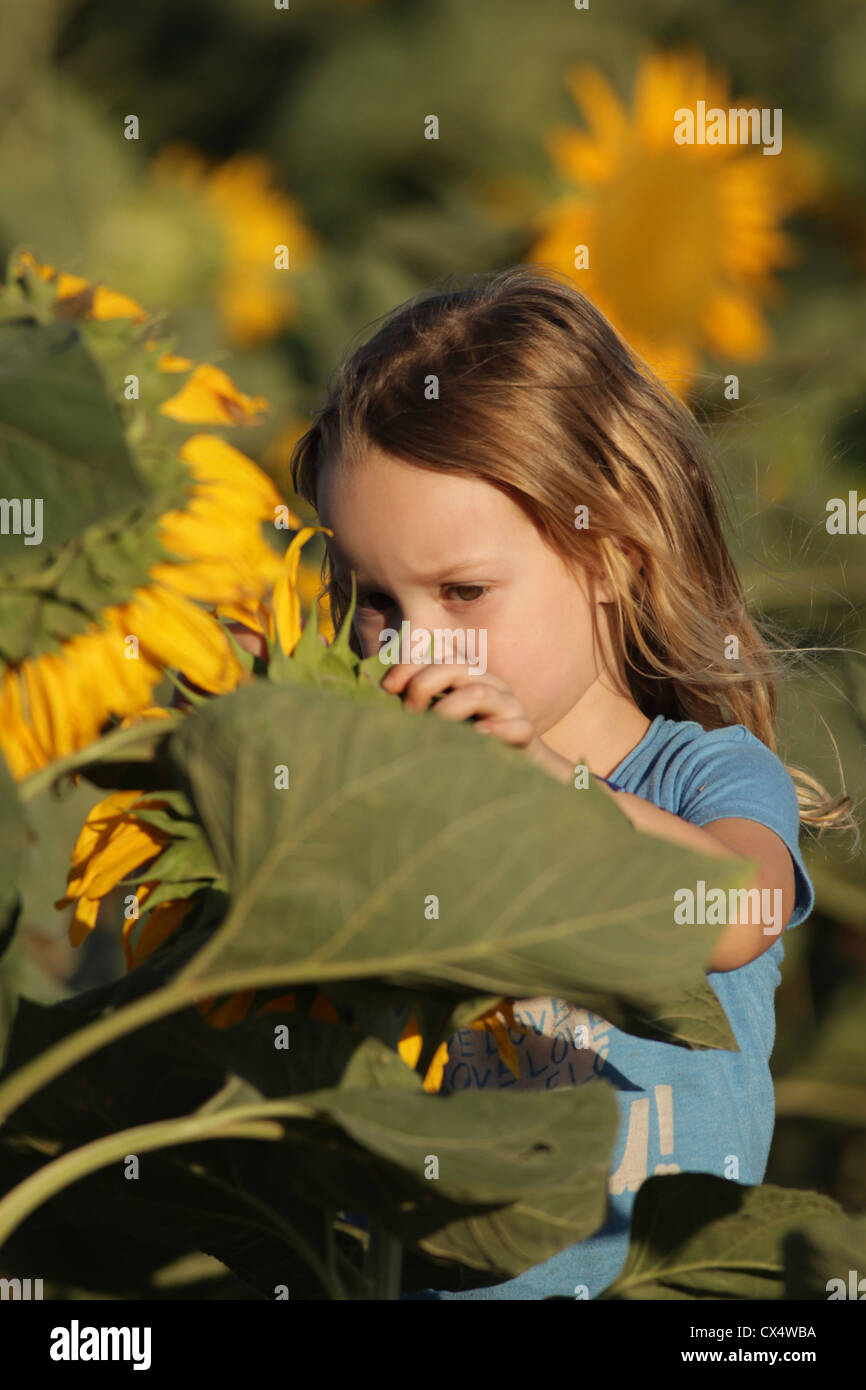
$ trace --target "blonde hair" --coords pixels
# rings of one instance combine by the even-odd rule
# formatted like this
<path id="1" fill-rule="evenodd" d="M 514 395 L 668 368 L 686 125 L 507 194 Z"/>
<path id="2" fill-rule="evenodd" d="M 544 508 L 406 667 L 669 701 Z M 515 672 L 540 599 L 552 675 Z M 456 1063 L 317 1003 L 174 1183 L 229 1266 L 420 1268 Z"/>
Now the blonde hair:
<path id="1" fill-rule="evenodd" d="M 289 464 L 296 494 L 316 506 L 318 472 L 327 459 L 349 467 L 373 447 L 410 465 L 483 479 L 507 493 L 566 562 L 610 583 L 616 598 L 612 613 L 620 673 L 644 715 L 695 721 L 708 730 L 740 722 L 774 752 L 777 685 L 794 648 L 769 644 L 748 612 L 746 598 L 723 534 L 726 510 L 708 461 L 706 440 L 691 412 L 673 397 L 566 276 L 518 265 L 422 294 L 389 313 L 371 338 L 345 357 L 311 426 L 295 444 Z M 803 824 L 856 829 L 849 795 L 833 797 L 810 775 L 791 767 Z M 339 627 L 351 597 L 322 567 L 334 622 Z M 588 508 L 589 528 L 576 529 L 575 508 Z M 731 638 L 738 638 L 738 657 L 724 655 Z M 439 386 L 432 400 L 427 387 L 433 377 Z"/>

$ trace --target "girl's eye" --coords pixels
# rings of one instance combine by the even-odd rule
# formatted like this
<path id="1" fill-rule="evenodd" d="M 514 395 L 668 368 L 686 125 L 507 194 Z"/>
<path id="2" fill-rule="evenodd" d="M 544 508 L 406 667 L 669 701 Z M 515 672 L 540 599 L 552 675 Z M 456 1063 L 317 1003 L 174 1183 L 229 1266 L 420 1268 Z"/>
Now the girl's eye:
<path id="1" fill-rule="evenodd" d="M 444 592 L 455 591 L 458 596 L 458 602 L 466 604 L 473 603 L 482 597 L 486 590 L 486 586 L 463 584 L 447 585 Z M 378 611 L 389 608 L 392 604 L 392 600 L 386 594 L 374 592 L 366 595 L 362 595 L 359 601 L 359 609 Z"/>
<path id="2" fill-rule="evenodd" d="M 377 611 L 381 609 L 386 609 L 391 606 L 391 600 L 387 595 L 379 593 L 372 593 L 368 595 L 362 595 L 359 599 L 358 607 Z"/>
<path id="3" fill-rule="evenodd" d="M 451 585 L 446 588 L 458 591 L 460 603 L 469 603 L 477 601 L 487 591 L 486 586 L 465 584 L 463 585 Z M 470 596 L 466 597 L 467 591 Z"/>

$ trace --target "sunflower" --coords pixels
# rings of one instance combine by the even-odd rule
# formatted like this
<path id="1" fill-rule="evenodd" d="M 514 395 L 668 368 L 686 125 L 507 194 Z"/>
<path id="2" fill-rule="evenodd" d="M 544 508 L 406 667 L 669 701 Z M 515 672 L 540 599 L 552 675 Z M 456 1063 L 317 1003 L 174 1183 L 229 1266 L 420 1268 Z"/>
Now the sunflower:
<path id="1" fill-rule="evenodd" d="M 226 442 L 210 435 L 195 435 L 179 450 L 196 482 L 186 506 L 162 516 L 159 541 L 179 558 L 151 566 L 148 585 L 137 589 L 131 601 L 105 609 L 98 626 L 63 643 L 59 654 L 45 653 L 7 669 L 0 690 L 0 745 L 14 777 L 20 778 L 94 741 L 111 715 L 124 717 L 149 704 L 166 667 L 179 669 L 198 687 L 213 693 L 229 693 L 245 675 L 220 623 L 195 601 L 214 605 L 218 616 L 244 619 L 278 582 L 287 590 L 290 569 L 261 536 L 261 522 L 272 518 L 281 501 L 269 480 L 252 462 Z M 136 659 L 126 659 L 129 636 L 136 637 Z"/>
<path id="2" fill-rule="evenodd" d="M 186 503 L 159 517 L 158 540 L 164 558 L 141 569 L 145 582 L 134 588 L 131 600 L 105 607 L 89 629 L 61 642 L 59 652 L 44 651 L 5 669 L 0 685 L 0 749 L 17 780 L 94 741 L 111 715 L 124 719 L 149 705 L 167 667 L 181 670 L 195 686 L 212 693 L 228 693 L 247 677 L 218 618 L 241 619 L 274 636 L 274 623 L 265 600 L 273 592 L 284 650 L 291 651 L 300 634 L 300 607 L 294 587 L 299 549 L 313 529 L 305 530 L 282 557 L 263 539 L 262 522 L 272 522 L 284 503 L 269 477 L 237 449 L 216 435 L 194 434 L 176 451 L 189 473 Z M 238 423 L 254 418 L 267 404 L 264 398 L 245 396 L 220 369 L 163 352 L 156 362 L 160 372 L 193 371 L 181 389 L 158 407 L 160 413 L 183 422 Z M 64 277 L 24 252 L 20 261 L 46 281 L 56 283 L 58 296 L 87 318 L 138 317 L 139 306 L 110 290 L 103 296 L 77 277 Z M 288 525 L 299 526 L 301 520 L 289 512 Z M 144 346 L 152 352 L 159 344 L 150 338 Z"/>
<path id="3" fill-rule="evenodd" d="M 304 222 L 298 202 L 275 186 L 277 169 L 264 155 L 245 152 L 219 164 L 211 164 L 194 146 L 177 141 L 159 151 L 151 166 L 151 178 L 158 186 L 179 188 L 203 203 L 222 237 L 224 263 L 216 284 L 216 301 L 227 337 L 233 344 L 247 346 L 269 340 L 295 319 L 299 303 L 289 276 L 310 262 L 319 242 Z M 277 264 L 277 247 L 288 247 L 289 263 L 285 270 Z"/>
<path id="4" fill-rule="evenodd" d="M 59 314 L 73 314 L 77 317 L 102 321 L 127 317 L 135 322 L 144 322 L 148 317 L 147 312 L 137 301 L 126 295 L 92 283 L 84 278 L 61 271 L 46 263 L 38 263 L 31 252 L 23 251 L 18 259 L 19 270 L 26 266 L 47 283 L 54 283 Z"/>
<path id="5" fill-rule="evenodd" d="M 562 178 L 577 186 L 537 216 L 526 261 L 567 272 L 663 380 L 684 396 L 705 349 L 728 361 L 756 361 L 768 351 L 769 333 L 761 305 L 780 294 L 771 272 L 794 261 L 793 245 L 780 228 L 781 218 L 807 197 L 814 174 L 804 150 L 786 134 L 784 150 L 769 158 L 757 146 L 680 144 L 674 142 L 675 112 L 704 100 L 707 107 L 729 107 L 729 84 L 724 75 L 710 70 L 700 52 L 691 46 L 677 52 L 647 56 L 638 69 L 629 112 L 600 72 L 586 67 L 573 70 L 566 80 L 589 129 L 564 128 L 552 132 L 547 147 Z M 578 247 L 587 247 L 588 264 L 576 253 Z M 736 105 L 750 107 L 757 103 L 740 97 Z"/>
<path id="6" fill-rule="evenodd" d="M 141 819 L 140 813 L 164 809 L 168 803 L 157 795 L 134 791 L 114 791 L 90 809 L 72 851 L 65 895 L 53 904 L 58 910 L 75 906 L 68 928 L 70 944 L 80 946 L 95 927 L 101 901 L 140 868 L 146 873 L 136 888 L 137 912 L 124 920 L 122 939 L 127 970 L 132 970 L 176 933 L 196 901 L 196 894 L 180 898 L 164 899 L 148 910 L 148 902 L 160 884 L 160 858 L 172 841 L 171 833 Z M 258 991 L 250 988 L 227 996 L 210 996 L 195 1005 L 209 1026 L 222 1029 L 269 1012 L 297 1010 L 294 991 L 266 1001 L 251 1011 Z M 468 1024 L 471 1029 L 492 1031 L 500 1057 L 519 1080 L 519 1061 L 506 1027 L 526 1030 L 526 1026 L 514 1018 L 512 1001 L 503 1000 Z M 414 1071 L 421 1055 L 423 1039 L 414 1013 L 405 1024 L 397 1044 L 400 1058 Z M 425 1073 L 422 1086 L 429 1092 L 439 1092 L 448 1058 L 448 1043 L 440 1043 Z M 323 993 L 318 991 L 307 1016 L 331 1023 L 339 1022 L 339 1013 Z M 153 706 L 137 717 L 166 718 L 169 712 Z M 146 918 L 136 941 L 131 939 L 144 911 Z"/>
<path id="7" fill-rule="evenodd" d="M 122 880 L 142 865 L 157 857 L 171 840 L 170 834 L 136 818 L 134 810 L 161 809 L 167 803 L 138 791 L 115 791 L 91 808 L 73 849 L 67 879 L 67 893 L 53 905 L 59 910 L 74 904 L 75 910 L 69 924 L 69 939 L 73 946 L 80 946 L 93 929 L 102 900 Z M 131 968 L 132 958 L 127 950 L 127 965 Z M 128 946 L 128 932 L 124 930 L 124 945 Z"/>
<path id="8" fill-rule="evenodd" d="M 137 813 L 164 809 L 168 803 L 163 798 L 138 791 L 115 791 L 90 809 L 72 852 L 66 894 L 53 904 L 59 910 L 75 905 L 68 929 L 70 944 L 79 947 L 94 929 L 102 900 L 136 870 L 148 865 L 151 873 L 134 889 L 138 910 L 124 921 L 122 940 L 127 970 L 135 968 L 175 933 L 196 901 L 196 895 L 164 900 L 148 909 L 148 902 L 160 884 L 160 856 L 173 839 L 171 834 L 144 821 Z M 214 996 L 200 1001 L 196 1006 L 212 1026 L 224 1027 L 245 1017 L 256 991 L 241 991 L 221 1001 Z M 135 944 L 131 937 L 144 911 L 148 915 Z M 152 717 L 167 716 L 167 711 L 154 708 L 143 713 Z M 313 1016 L 324 1016 L 321 1010 Z"/>

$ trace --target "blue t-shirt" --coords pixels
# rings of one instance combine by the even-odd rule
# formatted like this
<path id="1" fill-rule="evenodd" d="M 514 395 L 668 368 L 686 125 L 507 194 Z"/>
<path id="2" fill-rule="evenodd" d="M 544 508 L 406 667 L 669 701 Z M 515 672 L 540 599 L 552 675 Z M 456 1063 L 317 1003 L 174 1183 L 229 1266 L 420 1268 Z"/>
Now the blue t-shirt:
<path id="1" fill-rule="evenodd" d="M 452 1036 L 442 1089 L 451 1091 L 490 1084 L 530 1089 L 581 1083 L 594 1077 L 607 1078 L 616 1091 L 620 1120 L 608 1185 L 608 1218 L 602 1230 L 502 1284 L 461 1292 L 427 1290 L 403 1295 L 404 1299 L 535 1300 L 555 1296 L 596 1298 L 619 1274 L 628 1252 L 630 1219 L 636 1191 L 648 1175 L 681 1171 L 708 1172 L 753 1186 L 763 1180 L 774 1126 L 774 1092 L 769 1063 L 775 1037 L 774 998 L 784 951 L 781 933 L 768 950 L 751 962 L 732 971 L 708 973 L 707 978 L 727 1014 L 740 1051 L 692 1050 L 627 1034 L 591 1012 L 548 997 L 517 1002 L 513 1011 L 532 1031 L 508 1030 L 520 1061 L 520 1080 L 499 1063 L 495 1040 L 489 1031 L 465 1028 Z M 796 896 L 788 927 L 801 923 L 812 910 L 815 896 L 798 847 L 799 815 L 794 785 L 781 760 L 741 724 L 706 732 L 698 723 L 656 717 L 639 743 L 609 776 L 615 785 L 699 826 L 728 816 L 754 820 L 773 830 L 788 846 L 794 865 Z"/>

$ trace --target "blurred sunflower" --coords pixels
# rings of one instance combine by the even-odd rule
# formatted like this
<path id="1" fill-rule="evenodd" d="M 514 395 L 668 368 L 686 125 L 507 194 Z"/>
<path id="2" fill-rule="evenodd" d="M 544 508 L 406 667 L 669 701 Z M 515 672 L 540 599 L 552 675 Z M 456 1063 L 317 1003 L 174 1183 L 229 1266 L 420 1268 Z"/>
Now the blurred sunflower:
<path id="1" fill-rule="evenodd" d="M 290 653 L 301 632 L 300 603 L 295 585 L 299 550 L 314 528 L 299 532 L 282 558 L 265 540 L 261 529 L 285 504 L 269 478 L 246 456 L 218 436 L 196 433 L 179 446 L 178 457 L 187 465 L 192 485 L 184 505 L 159 517 L 159 543 L 168 559 L 147 566 L 146 583 L 135 588 L 131 600 L 104 608 L 91 629 L 61 642 L 59 652 L 43 652 L 7 668 L 0 683 L 0 750 L 17 780 L 95 740 L 111 715 L 123 718 L 147 707 L 168 666 L 179 670 L 198 688 L 213 693 L 231 692 L 246 676 L 218 617 L 243 621 L 275 638 L 274 613 L 283 650 Z M 251 418 L 268 402 L 243 395 L 221 370 L 205 365 L 194 369 L 184 387 L 158 407 L 159 412 L 184 422 L 237 423 Z M 91 318 L 139 317 L 140 306 L 109 290 L 102 299 L 94 287 L 73 277 L 74 284 L 25 253 L 21 261 L 46 281 L 56 281 L 58 299 L 75 305 L 75 312 Z M 161 371 L 178 372 L 195 366 L 190 360 L 163 353 L 156 363 Z M 289 512 L 288 526 L 300 526 L 300 519 Z M 159 344 L 150 339 L 144 346 L 153 351 Z"/>
<path id="2" fill-rule="evenodd" d="M 500 1059 L 507 1065 L 518 1080 L 520 1076 L 520 1067 L 515 1048 L 507 1031 L 507 1026 L 522 1031 L 527 1031 L 526 1026 L 514 1017 L 512 1000 L 501 1000 L 498 1004 L 469 1023 L 468 1027 L 475 1030 L 487 1030 L 493 1034 Z M 411 1068 L 415 1068 L 421 1053 L 423 1042 L 415 1016 L 412 1015 L 403 1030 L 398 1045 L 401 1057 Z M 437 1049 L 426 1072 L 423 1083 L 426 1090 L 438 1092 L 441 1088 L 445 1066 L 448 1062 L 449 1054 L 447 1042 L 443 1042 Z"/>
<path id="3" fill-rule="evenodd" d="M 224 371 L 210 364 L 196 364 L 190 359 L 163 352 L 158 361 L 159 370 L 166 372 L 190 371 L 190 376 L 180 391 L 160 406 L 160 412 L 183 423 L 205 423 L 222 425 L 253 421 L 257 414 L 270 408 L 267 399 L 260 396 L 252 397 L 240 392 Z"/>
<path id="4" fill-rule="evenodd" d="M 551 133 L 547 146 L 558 171 L 580 191 L 565 195 L 537 216 L 527 261 L 567 272 L 663 380 L 684 396 L 705 349 L 727 360 L 756 361 L 768 351 L 769 333 L 761 305 L 780 294 L 771 272 L 794 261 L 793 245 L 778 225 L 784 216 L 807 197 L 817 175 L 813 163 L 787 132 L 782 152 L 767 158 L 759 146 L 674 143 L 675 113 L 679 108 L 729 107 L 729 80 L 710 69 L 700 52 L 692 45 L 678 52 L 647 56 L 637 70 L 630 112 L 626 110 L 605 78 L 596 69 L 580 68 L 569 73 L 568 85 L 589 126 L 587 132 L 564 127 Z M 576 247 L 588 248 L 588 267 L 576 268 Z M 758 103 L 739 97 L 737 107 L 752 107 Z"/>
<path id="5" fill-rule="evenodd" d="M 38 263 L 30 252 L 24 251 L 19 257 L 18 268 L 27 267 L 47 283 L 54 282 L 56 290 L 57 311 L 61 316 L 72 315 L 86 319 L 105 320 L 120 318 L 129 318 L 136 322 L 144 322 L 148 317 L 147 312 L 137 301 L 126 295 L 92 283 L 82 277 L 57 270 L 54 266 L 44 263 Z"/>
<path id="6" fill-rule="evenodd" d="M 180 189 L 202 202 L 217 227 L 222 241 L 221 269 L 218 273 L 215 295 L 226 336 L 234 345 L 247 346 L 271 339 L 295 318 L 299 304 L 289 276 L 311 262 L 319 242 L 303 219 L 299 203 L 275 186 L 278 170 L 266 157 L 256 153 L 239 154 L 220 164 L 212 164 L 192 145 L 177 141 L 159 151 L 151 165 L 151 178 L 157 186 Z M 276 247 L 286 246 L 290 265 L 278 269 Z"/>

